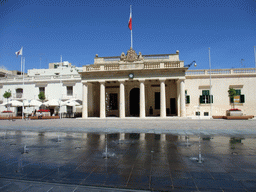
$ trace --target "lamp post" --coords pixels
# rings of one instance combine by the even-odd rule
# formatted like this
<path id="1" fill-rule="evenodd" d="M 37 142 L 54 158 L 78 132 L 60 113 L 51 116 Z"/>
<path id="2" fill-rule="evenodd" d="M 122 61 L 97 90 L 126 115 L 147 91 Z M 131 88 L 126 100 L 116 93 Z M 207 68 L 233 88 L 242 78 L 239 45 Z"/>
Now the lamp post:
<path id="1" fill-rule="evenodd" d="M 61 103 L 62 91 L 61 92 L 62 86 L 61 87 L 62 79 L 61 81 L 62 76 L 60 74 L 60 104 L 59 102 L 60 105 L 59 110 L 60 116 L 60 120 L 62 118 L 61 115 Z"/>
<path id="2" fill-rule="evenodd" d="M 210 116 L 212 119 L 212 103 L 211 90 L 212 87 L 211 82 L 211 63 L 210 50 L 210 46 L 209 49 L 209 62 L 210 76 L 210 94 L 209 92 L 210 98 L 209 97 L 210 101 Z"/>
<path id="3" fill-rule="evenodd" d="M 189 64 L 183 66 L 188 68 L 191 67 L 194 63 L 195 68 L 197 66 L 196 61 L 193 61 Z"/>
<path id="4" fill-rule="evenodd" d="M 254 51 L 255 63 L 255 69 L 256 67 L 256 52 L 255 48 L 256 46 L 254 46 Z"/>

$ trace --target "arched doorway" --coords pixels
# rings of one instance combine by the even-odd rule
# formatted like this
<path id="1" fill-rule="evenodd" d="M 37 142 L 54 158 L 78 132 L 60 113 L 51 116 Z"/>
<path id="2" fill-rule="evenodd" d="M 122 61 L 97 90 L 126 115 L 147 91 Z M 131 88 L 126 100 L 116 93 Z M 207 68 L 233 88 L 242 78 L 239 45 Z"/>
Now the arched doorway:
<path id="1" fill-rule="evenodd" d="M 139 116 L 140 112 L 140 89 L 138 88 L 133 88 L 130 92 L 130 115 L 133 116 Z"/>

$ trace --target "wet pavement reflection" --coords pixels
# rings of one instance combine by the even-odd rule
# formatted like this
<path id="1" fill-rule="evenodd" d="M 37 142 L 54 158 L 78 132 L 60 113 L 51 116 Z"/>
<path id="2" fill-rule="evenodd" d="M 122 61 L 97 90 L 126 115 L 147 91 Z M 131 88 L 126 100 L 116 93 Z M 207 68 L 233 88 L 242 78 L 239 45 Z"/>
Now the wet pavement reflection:
<path id="1" fill-rule="evenodd" d="M 65 191 L 78 191 L 71 187 L 71 185 L 104 187 L 126 189 L 168 191 L 256 191 L 256 141 L 255 137 L 248 137 L 212 136 L 206 135 L 194 136 L 183 136 L 167 134 L 141 133 L 82 133 L 7 131 L 0 131 L 0 177 L 8 180 L 0 181 L 0 191 L 22 191 L 34 191 L 35 186 L 25 182 L 28 181 L 35 181 L 43 183 L 43 188 L 46 192 L 52 188 L 51 184 L 69 184 L 69 187 L 65 186 Z M 14 181 L 20 180 L 24 181 L 22 185 L 13 185 Z"/>

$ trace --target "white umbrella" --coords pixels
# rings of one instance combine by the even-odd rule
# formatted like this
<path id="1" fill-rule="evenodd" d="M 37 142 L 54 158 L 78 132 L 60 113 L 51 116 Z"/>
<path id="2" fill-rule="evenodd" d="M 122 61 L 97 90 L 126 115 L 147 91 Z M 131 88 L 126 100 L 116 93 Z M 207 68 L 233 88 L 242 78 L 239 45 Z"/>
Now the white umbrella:
<path id="1" fill-rule="evenodd" d="M 41 104 L 43 103 L 37 100 L 33 99 L 32 100 L 28 100 L 24 101 L 24 106 L 29 107 L 35 107 L 43 105 Z"/>
<path id="2" fill-rule="evenodd" d="M 5 102 L 2 104 L 1 105 L 5 106 L 10 105 L 12 107 L 18 107 L 23 106 L 23 103 L 19 101 L 15 100 L 10 100 L 12 101 Z"/>
<path id="3" fill-rule="evenodd" d="M 43 104 L 43 105 L 50 106 L 56 106 L 54 107 L 58 106 L 63 105 L 63 102 L 56 99 L 53 99 L 48 101 L 44 103 Z"/>
<path id="4" fill-rule="evenodd" d="M 68 100 L 64 102 L 64 105 L 71 106 L 81 106 L 79 103 L 74 100 Z"/>

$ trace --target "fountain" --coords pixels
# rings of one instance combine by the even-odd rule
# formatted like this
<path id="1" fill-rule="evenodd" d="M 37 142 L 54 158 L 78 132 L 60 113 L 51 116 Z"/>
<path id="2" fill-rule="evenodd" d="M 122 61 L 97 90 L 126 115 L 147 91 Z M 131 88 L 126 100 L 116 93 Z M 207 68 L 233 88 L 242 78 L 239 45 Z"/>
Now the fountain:
<path id="1" fill-rule="evenodd" d="M 22 154 L 24 154 L 28 153 L 28 149 L 25 144 L 23 150 Z"/>
<path id="2" fill-rule="evenodd" d="M 199 152 L 198 159 L 198 163 L 202 163 L 203 159 L 202 160 L 201 149 L 201 140 L 200 142 L 201 138 L 199 134 Z"/>
<path id="3" fill-rule="evenodd" d="M 59 134 L 57 140 L 58 143 L 61 142 L 60 137 L 59 139 Z"/>
<path id="4" fill-rule="evenodd" d="M 104 159 L 108 159 L 109 158 L 108 147 L 108 143 L 107 134 L 105 134 L 105 142 L 106 140 L 105 144 L 106 142 L 105 147 L 105 152 L 102 153 L 104 154 L 102 154 Z"/>
<path id="5" fill-rule="evenodd" d="M 109 152 L 108 145 L 108 136 L 109 135 L 105 134 L 105 152 L 102 153 L 102 157 L 105 159 L 107 159 L 111 157 L 114 157 L 115 155 L 115 153 L 113 153 Z"/>

